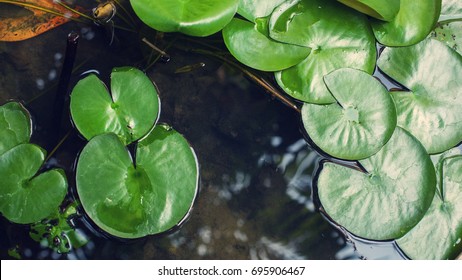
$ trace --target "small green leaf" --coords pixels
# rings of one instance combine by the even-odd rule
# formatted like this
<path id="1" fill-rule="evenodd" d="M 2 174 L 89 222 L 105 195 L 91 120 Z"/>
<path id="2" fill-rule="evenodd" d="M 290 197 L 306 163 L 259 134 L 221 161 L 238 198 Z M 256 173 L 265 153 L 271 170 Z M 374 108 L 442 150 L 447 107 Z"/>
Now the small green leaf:
<path id="1" fill-rule="evenodd" d="M 138 17 L 147 25 L 154 29 L 164 32 L 181 32 L 188 35 L 195 36 L 208 36 L 221 30 L 227 24 L 231 21 L 237 10 L 239 0 L 158 0 L 154 1 L 150 0 L 130 0 L 133 9 Z"/>
<path id="2" fill-rule="evenodd" d="M 371 75 L 359 70 L 345 68 L 334 71 L 324 77 L 325 83 L 337 102 L 329 105 L 304 104 L 302 111 L 302 118 L 304 126 L 309 136 L 314 143 L 325 152 L 335 157 L 350 160 L 362 159 L 377 153 L 387 142 L 395 130 L 397 119 L 395 106 L 391 97 L 385 87 Z"/>
<path id="3" fill-rule="evenodd" d="M 338 0 L 338 1 L 355 9 L 361 12 L 380 20 L 391 21 L 397 14 L 400 8 L 400 0 L 390 0 L 386 1 L 380 0 Z"/>
<path id="4" fill-rule="evenodd" d="M 20 104 L 16 102 L 10 102 L 0 106 L 0 155 L 19 144 L 28 143 L 30 139 L 31 133 L 31 125 L 30 116 L 27 110 Z"/>
<path id="5" fill-rule="evenodd" d="M 254 23 L 256 19 L 269 16 L 277 6 L 288 0 L 239 0 L 238 12 L 241 16 Z"/>
<path id="6" fill-rule="evenodd" d="M 418 44 L 409 47 L 397 48 L 388 48 L 384 50 L 378 61 L 379 68 L 389 76 L 410 90 L 405 92 L 391 92 L 397 108 L 398 118 L 398 125 L 411 132 L 425 147 L 430 154 L 440 153 L 455 146 L 462 141 L 462 100 L 460 96 L 462 89 L 462 82 L 460 74 L 462 70 L 462 56 L 442 43 L 432 39 L 428 39 Z"/>
<path id="7" fill-rule="evenodd" d="M 388 240 L 398 238 L 404 235 L 420 221 L 428 209 L 434 196 L 436 180 L 435 171 L 430 158 L 421 144 L 411 135 L 403 129 L 397 127 L 389 142 L 376 154 L 359 162 L 368 173 L 359 172 L 350 168 L 331 163 L 325 163 L 319 175 L 317 183 L 318 192 L 321 203 L 326 213 L 336 222 L 355 235 L 372 240 Z"/>
<path id="8" fill-rule="evenodd" d="M 387 46 L 409 46 L 417 43 L 426 38 L 433 29 L 439 17 L 441 9 L 441 0 L 428 0 L 424 1 L 406 0 L 400 0 L 400 10 L 394 19 L 390 22 L 385 22 L 373 19 L 371 21 L 375 36 L 380 43 Z"/>
<path id="9" fill-rule="evenodd" d="M 129 154 L 124 146 L 114 134 L 104 134 L 92 138 L 83 150 L 78 161 L 76 178 L 78 194 L 83 207 L 88 215 L 100 228 L 113 235 L 124 238 L 136 238 L 159 233 L 166 231 L 178 224 L 184 219 L 191 207 L 198 189 L 198 169 L 195 154 L 185 139 L 178 133 L 169 127 L 161 125 L 155 127 L 151 133 L 138 143 L 135 167 Z"/>
<path id="10" fill-rule="evenodd" d="M 407 256 L 413 259 L 455 259 L 462 250 L 462 155 L 445 158 L 438 166 L 441 178 L 437 192 L 434 197 L 432 204 L 425 216 L 411 231 L 397 241 L 400 248 L 405 252 Z"/>
<path id="11" fill-rule="evenodd" d="M 458 0 L 442 0 L 442 7 L 440 16 L 438 20 L 440 22 L 445 22 L 458 20 L 462 20 L 462 1 Z"/>
<path id="12" fill-rule="evenodd" d="M 0 155 L 0 212 L 8 219 L 13 222 L 24 224 L 37 222 L 45 218 L 58 208 L 67 192 L 67 180 L 63 171 L 58 169 L 49 171 L 36 175 L 45 158 L 45 151 L 33 144 L 20 144 Z"/>
<path id="13" fill-rule="evenodd" d="M 254 23 L 234 18 L 223 30 L 223 36 L 225 44 L 231 53 L 237 60 L 246 65 L 259 70 L 268 71 L 278 71 L 292 66 L 303 60 L 310 52 L 310 48 L 303 47 L 282 43 L 269 38 L 258 31 Z"/>
<path id="14" fill-rule="evenodd" d="M 277 83 L 290 95 L 295 98 L 309 103 L 326 104 L 336 102 L 323 83 L 323 76 L 338 68 L 353 68 L 372 73 L 374 69 L 376 56 L 375 40 L 369 24 L 365 16 L 339 3 L 331 1 L 315 0 L 311 1 L 305 0 L 289 1 L 281 5 L 272 13 L 269 24 L 270 30 L 270 37 L 281 42 L 312 48 L 310 55 L 300 63 L 288 69 L 276 73 Z"/>
<path id="15" fill-rule="evenodd" d="M 112 71 L 111 78 L 111 85 L 112 99 L 106 87 L 95 75 L 91 75 L 79 81 L 72 91 L 71 98 L 71 114 L 76 127 L 87 140 L 97 135 L 110 132 L 117 134 L 125 145 L 137 140 L 146 135 L 156 122 L 159 112 L 159 103 L 157 91 L 151 80 L 140 70 L 133 68 L 117 68 Z"/>

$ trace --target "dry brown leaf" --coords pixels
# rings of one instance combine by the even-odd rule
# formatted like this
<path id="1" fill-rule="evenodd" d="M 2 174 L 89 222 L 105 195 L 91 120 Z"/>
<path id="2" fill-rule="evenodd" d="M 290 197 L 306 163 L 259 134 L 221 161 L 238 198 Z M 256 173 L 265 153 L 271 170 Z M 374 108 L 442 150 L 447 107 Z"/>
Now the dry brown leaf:
<path id="1" fill-rule="evenodd" d="M 30 10 L 33 14 L 28 16 L 0 19 L 0 41 L 19 41 L 31 38 L 41 34 L 47 31 L 70 21 L 70 18 L 78 18 L 79 15 L 70 11 L 61 5 L 56 3 L 52 0 L 16 0 L 16 2 L 28 3 L 48 9 L 66 15 L 65 17 L 53 14 L 33 8 L 25 7 L 23 8 Z"/>

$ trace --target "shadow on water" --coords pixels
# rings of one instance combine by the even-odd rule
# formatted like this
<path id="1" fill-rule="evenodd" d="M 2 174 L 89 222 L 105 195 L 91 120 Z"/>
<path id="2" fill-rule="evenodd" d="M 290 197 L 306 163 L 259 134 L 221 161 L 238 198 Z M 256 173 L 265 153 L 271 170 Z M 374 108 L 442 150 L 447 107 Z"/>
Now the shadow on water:
<path id="1" fill-rule="evenodd" d="M 33 259 L 356 259 L 361 257 L 340 230 L 332 226 L 316 209 L 312 199 L 311 188 L 312 177 L 320 156 L 306 144 L 299 130 L 300 117 L 297 113 L 271 97 L 236 70 L 208 57 L 171 49 L 169 53 L 171 59 L 167 64 L 157 63 L 146 72 L 159 88 L 162 112 L 160 121 L 171 125 L 186 137 L 196 152 L 200 165 L 201 189 L 188 221 L 179 229 L 168 235 L 147 237 L 139 240 L 125 241 L 107 238 L 95 231 L 87 221 L 80 219 L 74 221 L 78 229 L 90 238 L 89 244 L 63 255 L 42 247 L 28 236 L 29 226 L 15 225 L 0 217 L 0 254 L 2 259 L 9 258 L 7 251 L 17 246 L 22 258 Z M 31 142 L 46 147 L 53 134 L 52 106 L 65 51 L 67 34 L 74 30 L 81 35 L 70 87 L 74 86 L 81 74 L 90 69 L 96 69 L 102 78 L 109 77 L 112 67 L 129 66 L 144 67 L 146 55 L 143 44 L 137 34 L 116 30 L 118 44 L 109 47 L 104 31 L 98 27 L 71 22 L 32 39 L 11 43 L 0 42 L 0 105 L 11 100 L 21 100 L 33 116 L 34 130 Z M 75 191 L 74 161 L 86 142 L 76 133 L 72 132 L 48 162 L 48 166 L 65 168 L 70 188 Z M 68 119 L 61 124 L 61 137 L 74 129 Z M 202 65 L 189 71 L 177 71 L 189 65 Z M 367 258 L 386 258 L 380 253 L 372 252 Z M 64 114 L 69 115 L 67 98 Z"/>

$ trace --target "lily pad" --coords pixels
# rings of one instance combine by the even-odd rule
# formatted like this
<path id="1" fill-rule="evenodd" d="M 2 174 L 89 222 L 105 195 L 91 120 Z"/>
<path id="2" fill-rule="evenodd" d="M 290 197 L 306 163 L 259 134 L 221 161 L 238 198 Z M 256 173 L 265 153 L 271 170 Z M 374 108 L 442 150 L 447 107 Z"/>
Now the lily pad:
<path id="1" fill-rule="evenodd" d="M 302 111 L 302 118 L 304 126 L 309 136 L 314 143 L 325 152 L 335 157 L 350 160 L 363 159 L 376 153 L 385 145 L 392 135 L 396 127 L 397 119 L 395 106 L 390 95 L 385 87 L 371 75 L 359 70 L 345 68 L 334 71 L 324 77 L 325 84 L 338 102 L 326 105 L 304 104 Z"/>
<path id="2" fill-rule="evenodd" d="M 397 241 L 397 243 L 407 256 L 413 259 L 454 259 L 462 250 L 462 155 L 445 158 L 438 166 L 440 178 L 439 184 L 431 206 L 422 220 L 408 233 Z"/>
<path id="3" fill-rule="evenodd" d="M 420 221 L 430 206 L 435 192 L 436 178 L 434 168 L 429 156 L 419 141 L 403 129 L 397 127 L 389 142 L 376 154 L 367 159 L 358 161 L 368 173 L 359 172 L 350 168 L 331 163 L 325 163 L 318 177 L 317 186 L 320 201 L 326 213 L 336 222 L 353 234 L 365 238 L 375 240 L 389 240 L 402 237 Z"/>
<path id="4" fill-rule="evenodd" d="M 400 0 L 400 10 L 394 19 L 390 22 L 385 22 L 373 19 L 371 21 L 375 36 L 380 43 L 387 46 L 409 46 L 417 43 L 426 38 L 433 29 L 439 17 L 441 9 L 441 0 L 429 0 L 425 1 L 405 0 Z"/>
<path id="5" fill-rule="evenodd" d="M 438 20 L 440 22 L 445 22 L 458 20 L 462 20 L 462 2 L 459 0 L 442 0 L 442 7 L 440 16 Z"/>
<path id="6" fill-rule="evenodd" d="M 338 1 L 355 9 L 359 11 L 375 18 L 386 21 L 391 21 L 397 14 L 400 8 L 400 0 L 390 0 L 386 1 L 380 0 L 338 0 Z"/>
<path id="7" fill-rule="evenodd" d="M 0 155 L 17 145 L 20 144 L 29 142 L 31 134 L 31 125 L 30 116 L 28 112 L 20 103 L 14 102 L 10 102 L 0 106 Z"/>
<path id="8" fill-rule="evenodd" d="M 239 3 L 237 12 L 242 16 L 251 22 L 255 22 L 255 19 L 269 16 L 277 6 L 288 0 L 240 0 Z"/>
<path id="9" fill-rule="evenodd" d="M 37 222 L 47 217 L 55 211 L 63 200 L 67 192 L 67 180 L 63 171 L 59 169 L 52 170 L 36 175 L 45 159 L 45 151 L 36 145 L 30 144 L 20 144 L 0 155 L 0 212 L 9 220 L 16 223 L 25 224 Z"/>
<path id="10" fill-rule="evenodd" d="M 255 24 L 247 21 L 235 18 L 223 30 L 223 36 L 225 44 L 231 53 L 237 60 L 246 65 L 259 70 L 268 71 L 276 71 L 288 68 L 302 61 L 311 52 L 310 48 L 304 47 L 278 42 L 257 31 Z"/>
<path id="11" fill-rule="evenodd" d="M 132 161 L 129 152 L 115 134 L 104 134 L 92 138 L 83 150 L 78 161 L 76 178 L 78 194 L 83 207 L 90 218 L 99 227 L 110 234 L 124 238 L 137 238 L 167 231 L 182 221 L 189 212 L 198 190 L 198 168 L 195 154 L 187 142 L 180 134 L 169 127 L 163 126 L 156 126 L 150 134 L 138 143 L 136 154 L 136 166 Z"/>
<path id="12" fill-rule="evenodd" d="M 402 48 L 388 48 L 384 50 L 378 61 L 379 68 L 389 76 L 406 87 L 409 91 L 391 92 L 397 108 L 398 118 L 398 125 L 411 132 L 425 147 L 430 154 L 440 153 L 453 147 L 462 141 L 462 100 L 460 96 L 462 89 L 462 81 L 459 76 L 462 71 L 462 56 L 439 41 L 428 39 L 416 45 Z"/>
<path id="13" fill-rule="evenodd" d="M 154 1 L 150 0 L 130 0 L 131 6 L 139 18 L 147 25 L 154 29 L 164 32 L 179 32 L 193 36 L 207 36 L 215 33 L 221 30 L 225 25 L 229 23 L 237 11 L 239 0 L 158 0 Z"/>
<path id="14" fill-rule="evenodd" d="M 431 34 L 431 38 L 438 40 L 444 43 L 456 51 L 462 56 L 462 21 L 457 21 L 455 22 L 451 22 L 444 24 L 438 23 L 436 27 Z"/>
<path id="15" fill-rule="evenodd" d="M 305 0 L 287 2 L 278 6 L 271 16 L 269 24 L 270 37 L 278 41 L 312 48 L 310 55 L 299 64 L 275 74 L 277 82 L 288 94 L 295 98 L 309 103 L 326 104 L 336 102 L 329 92 L 323 81 L 323 76 L 336 69 L 345 68 L 353 68 L 372 73 L 374 69 L 376 57 L 375 39 L 365 16 L 339 3 L 331 1 L 315 0 L 311 1 Z"/>
<path id="16" fill-rule="evenodd" d="M 111 86 L 112 98 L 106 87 L 98 77 L 92 74 L 79 81 L 72 91 L 70 108 L 73 120 L 75 125 L 80 132 L 87 140 L 97 135 L 109 132 L 117 134 L 125 145 L 137 140 L 147 134 L 155 124 L 159 114 L 159 101 L 156 89 L 152 82 L 144 73 L 137 69 L 124 67 L 125 68 L 116 68 L 112 71 L 111 78 Z"/>

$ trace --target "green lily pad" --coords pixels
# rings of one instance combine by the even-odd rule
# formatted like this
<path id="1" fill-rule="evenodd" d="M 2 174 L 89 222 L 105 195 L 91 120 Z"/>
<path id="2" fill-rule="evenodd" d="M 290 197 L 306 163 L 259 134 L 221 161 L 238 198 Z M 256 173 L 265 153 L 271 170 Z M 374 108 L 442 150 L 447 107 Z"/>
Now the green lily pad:
<path id="1" fill-rule="evenodd" d="M 46 154 L 44 150 L 37 146 L 32 144 L 20 144 L 0 155 L 0 212 L 9 220 L 16 223 L 24 224 L 37 222 L 47 217 L 56 210 L 63 200 L 67 192 L 67 180 L 63 171 L 58 169 L 48 171 L 38 175 L 36 174 L 43 163 Z"/>
<path id="2" fill-rule="evenodd" d="M 442 0 L 442 5 L 441 12 L 440 16 L 438 20 L 440 22 L 446 22 L 451 21 L 462 20 L 462 2 L 459 0 Z"/>
<path id="3" fill-rule="evenodd" d="M 138 17 L 147 25 L 154 29 L 164 32 L 179 32 L 193 36 L 207 36 L 215 33 L 221 30 L 225 25 L 229 23 L 237 11 L 239 0 L 158 0 L 154 1 L 150 0 L 130 0 L 131 6 Z"/>
<path id="4" fill-rule="evenodd" d="M 438 40 L 444 43 L 462 55 L 462 21 L 457 21 L 455 22 L 451 22 L 444 24 L 437 24 L 436 28 L 431 32 L 431 38 Z"/>
<path id="5" fill-rule="evenodd" d="M 462 155 L 445 158 L 438 164 L 440 179 L 439 184 L 431 206 L 422 220 L 408 233 L 403 237 L 397 240 L 397 243 L 407 256 L 413 259 L 455 259 L 462 250 Z"/>
<path id="6" fill-rule="evenodd" d="M 339 3 L 331 1 L 316 0 L 310 1 L 304 0 L 290 1 L 280 5 L 272 14 L 269 23 L 270 37 L 278 41 L 303 46 L 310 47 L 312 50 L 309 56 L 299 64 L 275 74 L 277 82 L 285 92 L 297 99 L 311 103 L 324 104 L 336 102 L 323 82 L 323 76 L 336 69 L 345 68 L 353 68 L 372 73 L 374 69 L 376 57 L 375 39 L 365 16 Z"/>
<path id="7" fill-rule="evenodd" d="M 425 147 L 430 154 L 440 153 L 453 147 L 462 141 L 462 100 L 460 96 L 462 89 L 462 81 L 459 76 L 462 71 L 462 57 L 444 44 L 436 40 L 428 39 L 420 43 L 409 47 L 385 49 L 378 61 L 379 68 L 389 76 L 410 90 L 405 92 L 398 91 L 392 93 L 397 109 L 398 117 L 398 125 L 411 132 Z"/>
<path id="8" fill-rule="evenodd" d="M 396 16 L 400 8 L 400 0 L 390 0 L 386 1 L 380 0 L 337 0 L 340 2 L 368 15 L 381 20 L 390 21 Z"/>
<path id="9" fill-rule="evenodd" d="M 397 121 L 396 109 L 392 99 L 386 88 L 372 76 L 359 70 L 344 68 L 332 72 L 324 77 L 325 83 L 337 102 L 328 105 L 304 104 L 302 111 L 302 120 L 305 128 L 312 141 L 325 152 L 337 158 L 352 160 L 363 159 L 376 153 L 385 145 L 392 135 L 395 129 Z"/>
<path id="10" fill-rule="evenodd" d="M 251 22 L 255 22 L 255 19 L 269 16 L 277 6 L 288 0 L 240 0 L 239 3 L 237 13 L 239 14 Z"/>
<path id="11" fill-rule="evenodd" d="M 195 155 L 186 140 L 177 132 L 166 126 L 156 126 L 150 134 L 138 143 L 135 166 L 126 148 L 114 134 L 104 134 L 92 138 L 83 150 L 78 161 L 76 178 L 78 194 L 83 207 L 90 218 L 99 227 L 112 235 L 124 238 L 137 238 L 167 231 L 182 221 L 189 211 L 198 190 L 198 168 Z"/>
<path id="12" fill-rule="evenodd" d="M 380 43 L 387 46 L 409 46 L 417 43 L 426 38 L 433 29 L 439 17 L 441 9 L 441 0 L 429 0 L 425 1 L 405 0 L 400 0 L 400 10 L 394 19 L 390 22 L 385 22 L 373 19 L 371 21 L 375 36 Z"/>
<path id="13" fill-rule="evenodd" d="M 246 65 L 259 70 L 268 71 L 278 71 L 292 66 L 303 60 L 311 52 L 310 48 L 297 46 L 274 41 L 258 31 L 253 23 L 243 20 L 235 18 L 223 29 L 223 36 L 225 44 L 231 53 L 237 60 Z"/>
<path id="14" fill-rule="evenodd" d="M 123 67 L 125 68 L 116 68 L 112 71 L 111 78 L 111 85 L 112 99 L 105 85 L 93 74 L 79 81 L 72 91 L 70 109 L 75 126 L 86 139 L 90 139 L 97 135 L 110 132 L 117 134 L 125 145 L 137 140 L 147 134 L 155 124 L 159 114 L 159 101 L 156 89 L 152 82 L 144 73 L 137 69 Z"/>
<path id="15" fill-rule="evenodd" d="M 355 235 L 372 240 L 389 240 L 401 237 L 416 225 L 422 218 L 429 208 L 435 192 L 436 179 L 435 172 L 431 159 L 419 141 L 403 129 L 397 127 L 389 142 L 376 154 L 367 159 L 359 161 L 368 173 L 359 172 L 350 168 L 331 163 L 325 163 L 318 177 L 317 186 L 320 201 L 326 213 L 337 223 Z"/>
<path id="16" fill-rule="evenodd" d="M 31 134 L 31 125 L 30 116 L 27 110 L 20 104 L 16 102 L 10 102 L 0 106 L 0 155 L 17 145 L 20 144 L 29 142 Z"/>

